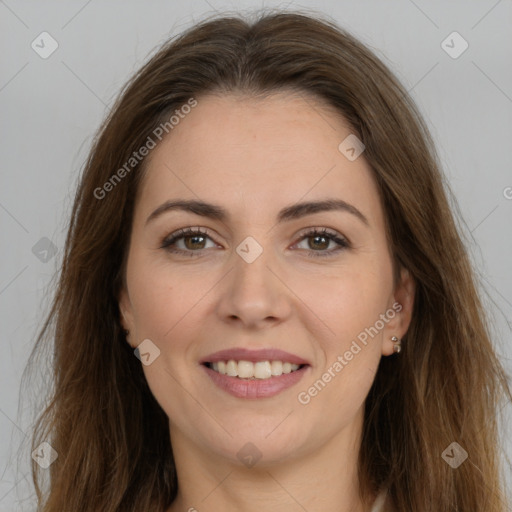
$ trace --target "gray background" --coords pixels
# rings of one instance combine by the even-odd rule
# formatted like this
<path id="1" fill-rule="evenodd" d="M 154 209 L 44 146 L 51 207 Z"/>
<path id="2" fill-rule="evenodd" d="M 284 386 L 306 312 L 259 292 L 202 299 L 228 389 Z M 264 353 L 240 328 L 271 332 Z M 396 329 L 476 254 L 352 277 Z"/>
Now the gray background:
<path id="1" fill-rule="evenodd" d="M 432 132 L 448 179 L 460 208 L 467 243 L 485 289 L 485 302 L 492 314 L 497 349 L 511 373 L 512 275 L 510 268 L 512 249 L 512 154 L 511 150 L 512 104 L 512 0 L 453 1 L 395 0 L 391 1 L 235 2 L 197 0 L 188 2 L 140 1 L 0 1 L 0 34 L 2 57 L 0 64 L 1 148 L 0 227 L 1 231 L 0 304 L 1 317 L 0 398 L 0 511 L 30 510 L 27 452 L 16 466 L 17 448 L 27 437 L 30 428 L 31 400 L 37 401 L 33 387 L 24 409 L 18 409 L 20 378 L 48 303 L 50 279 L 58 267 L 63 246 L 64 234 L 77 178 L 95 132 L 121 86 L 163 41 L 214 12 L 252 11 L 264 7 L 317 10 L 333 18 L 376 51 L 412 93 Z M 467 50 L 454 60 L 442 49 L 441 42 L 455 30 L 470 44 Z M 45 30 L 58 42 L 58 48 L 47 60 L 40 57 L 30 45 Z M 511 414 L 508 406 L 503 446 L 511 455 Z M 53 243 L 58 253 L 45 252 L 49 245 L 44 236 Z M 453 51 L 462 47 L 456 40 Z"/>

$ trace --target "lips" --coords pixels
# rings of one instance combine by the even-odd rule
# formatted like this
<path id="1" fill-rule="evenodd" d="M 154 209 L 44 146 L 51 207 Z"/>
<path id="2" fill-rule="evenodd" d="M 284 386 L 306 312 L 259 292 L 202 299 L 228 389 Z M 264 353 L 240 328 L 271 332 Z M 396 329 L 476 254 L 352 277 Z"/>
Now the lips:
<path id="1" fill-rule="evenodd" d="M 213 353 L 201 360 L 201 366 L 209 377 L 218 388 L 238 398 L 252 399 L 267 398 L 275 395 L 293 386 L 301 380 L 304 375 L 310 368 L 310 362 L 296 355 L 277 349 L 270 349 L 250 350 L 242 348 L 234 348 Z M 259 373 L 260 367 L 268 367 L 266 373 Z M 254 373 L 244 373 L 254 367 Z M 247 376 L 247 378 L 241 377 L 240 373 Z"/>

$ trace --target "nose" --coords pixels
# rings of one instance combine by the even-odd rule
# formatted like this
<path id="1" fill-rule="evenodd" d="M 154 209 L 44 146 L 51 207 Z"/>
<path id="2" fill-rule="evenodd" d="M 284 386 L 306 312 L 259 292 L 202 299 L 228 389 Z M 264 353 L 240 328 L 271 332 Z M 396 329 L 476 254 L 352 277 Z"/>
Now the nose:
<path id="1" fill-rule="evenodd" d="M 233 252 L 233 265 L 232 269 L 220 285 L 220 295 L 217 312 L 222 321 L 243 326 L 252 329 L 260 329 L 281 323 L 289 317 L 292 308 L 289 288 L 285 285 L 286 279 L 285 273 L 270 254 L 270 250 L 265 249 L 254 261 L 248 262 L 237 253 Z"/>

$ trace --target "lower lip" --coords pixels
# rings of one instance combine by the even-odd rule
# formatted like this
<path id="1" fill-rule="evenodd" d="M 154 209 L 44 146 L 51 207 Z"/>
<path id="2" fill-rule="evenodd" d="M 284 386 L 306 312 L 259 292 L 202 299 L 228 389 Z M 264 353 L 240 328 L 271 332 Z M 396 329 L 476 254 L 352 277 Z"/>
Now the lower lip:
<path id="1" fill-rule="evenodd" d="M 204 365 L 201 365 L 208 375 L 219 388 L 238 398 L 254 399 L 271 397 L 291 387 L 299 382 L 310 367 L 307 365 L 293 372 L 272 377 L 265 379 L 259 379 L 247 380 L 221 374 Z"/>

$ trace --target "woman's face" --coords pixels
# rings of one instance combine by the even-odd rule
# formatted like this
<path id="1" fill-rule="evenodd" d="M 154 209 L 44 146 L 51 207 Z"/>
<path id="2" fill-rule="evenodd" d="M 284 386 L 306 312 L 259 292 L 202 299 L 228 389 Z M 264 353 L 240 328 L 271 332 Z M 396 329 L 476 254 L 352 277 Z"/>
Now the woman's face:
<path id="1" fill-rule="evenodd" d="M 393 354 L 392 336 L 403 337 L 409 325 L 413 284 L 405 271 L 398 287 L 393 286 L 391 257 L 385 235 L 384 216 L 377 189 L 363 154 L 354 159 L 359 149 L 342 119 L 312 97 L 279 93 L 261 100 L 231 96 L 204 96 L 149 155 L 147 173 L 140 189 L 134 215 L 126 274 L 126 288 L 119 299 L 125 327 L 130 330 L 129 341 L 134 348 L 144 341 L 140 349 L 145 375 L 154 396 L 169 417 L 172 442 L 196 447 L 208 455 L 246 464 L 248 454 L 263 464 L 312 454 L 350 432 L 360 432 L 364 401 L 374 379 L 381 356 Z M 184 208 L 184 202 L 194 202 L 194 207 Z M 194 232 L 179 236 L 182 228 Z M 182 207 L 170 207 L 179 200 Z"/>

